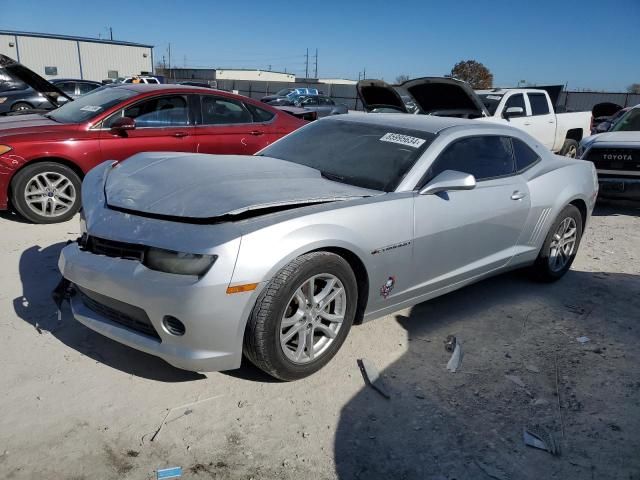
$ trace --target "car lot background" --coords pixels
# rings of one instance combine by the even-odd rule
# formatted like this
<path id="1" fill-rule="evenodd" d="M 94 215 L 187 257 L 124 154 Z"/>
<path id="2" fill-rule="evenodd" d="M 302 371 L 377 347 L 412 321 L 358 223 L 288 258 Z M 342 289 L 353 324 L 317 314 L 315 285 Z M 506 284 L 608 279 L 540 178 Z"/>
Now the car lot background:
<path id="1" fill-rule="evenodd" d="M 66 311 L 59 322 L 50 294 L 58 279 L 57 257 L 66 240 L 78 237 L 77 219 L 59 225 L 31 225 L 8 213 L 0 215 L 0 364 L 3 368 L 0 383 L 0 469 L 2 478 L 153 479 L 157 468 L 182 466 L 183 478 L 260 479 L 370 479 L 375 478 L 466 479 L 490 478 L 486 472 L 518 479 L 559 478 L 640 478 L 640 349 L 640 206 L 599 203 L 571 272 L 557 284 L 538 284 L 516 271 L 354 328 L 336 359 L 314 376 L 294 383 L 277 383 L 250 366 L 231 372 L 200 374 L 176 370 L 158 359 L 113 342 L 75 322 Z M 560 440 L 563 454 L 559 457 L 523 446 L 522 426 L 538 423 L 552 430 Z M 366 357 L 380 369 L 391 395 L 389 401 L 364 385 L 355 359 Z M 462 340 L 464 356 L 461 372 L 449 374 L 443 340 L 451 333 Z M 518 386 L 504 375 L 518 376 L 526 386 Z M 585 334 L 591 340 L 583 346 L 575 338 Z M 166 422 L 152 443 L 151 438 L 166 417 Z"/>

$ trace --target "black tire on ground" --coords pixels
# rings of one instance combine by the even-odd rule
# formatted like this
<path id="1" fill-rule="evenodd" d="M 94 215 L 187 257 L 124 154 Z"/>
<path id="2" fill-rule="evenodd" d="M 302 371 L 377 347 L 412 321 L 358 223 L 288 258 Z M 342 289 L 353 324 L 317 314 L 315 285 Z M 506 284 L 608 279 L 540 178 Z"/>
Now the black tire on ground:
<path id="1" fill-rule="evenodd" d="M 579 145 L 577 141 L 573 139 L 566 139 L 561 150 L 560 151 L 560 155 L 565 156 L 572 158 L 577 158 L 577 152 Z"/>
<path id="2" fill-rule="evenodd" d="M 80 208 L 81 204 L 81 180 L 77 174 L 70 168 L 62 164 L 54 162 L 40 162 L 26 166 L 15 175 L 11 183 L 11 197 L 12 205 L 20 215 L 32 222 L 39 224 L 49 224 L 63 222 L 68 220 L 74 216 Z M 25 191 L 28 185 L 33 178 L 38 175 L 49 172 L 66 177 L 71 182 L 71 187 L 75 193 L 75 200 L 69 209 L 58 215 L 47 216 L 34 211 L 27 203 L 25 196 Z"/>
<path id="3" fill-rule="evenodd" d="M 545 239 L 543 246 L 533 267 L 533 271 L 535 275 L 539 280 L 547 282 L 552 282 L 561 278 L 570 268 L 578 250 L 582 234 L 583 222 L 582 215 L 577 207 L 573 205 L 567 205 L 560 213 L 551 227 Z M 563 267 L 557 270 L 551 269 L 550 260 L 552 249 L 552 243 L 557 232 L 563 222 L 568 219 L 572 219 L 575 224 L 576 233 L 575 244 L 572 251 Z"/>
<path id="4" fill-rule="evenodd" d="M 24 102 L 18 102 L 13 105 L 12 105 L 10 110 L 13 112 L 23 110 L 29 110 L 34 108 L 31 104 Z"/>
<path id="5" fill-rule="evenodd" d="M 243 351 L 245 356 L 256 366 L 275 378 L 285 381 L 297 380 L 315 373 L 328 363 L 341 347 L 351 327 L 355 316 L 358 299 L 358 290 L 355 276 L 347 261 L 338 255 L 327 252 L 313 252 L 298 257 L 278 272 L 260 294 L 249 319 L 245 330 Z M 308 363 L 297 364 L 287 358 L 280 345 L 280 325 L 288 303 L 297 289 L 310 277 L 322 273 L 334 275 L 341 281 L 346 293 L 346 309 L 343 323 L 333 341 L 324 353 Z"/>

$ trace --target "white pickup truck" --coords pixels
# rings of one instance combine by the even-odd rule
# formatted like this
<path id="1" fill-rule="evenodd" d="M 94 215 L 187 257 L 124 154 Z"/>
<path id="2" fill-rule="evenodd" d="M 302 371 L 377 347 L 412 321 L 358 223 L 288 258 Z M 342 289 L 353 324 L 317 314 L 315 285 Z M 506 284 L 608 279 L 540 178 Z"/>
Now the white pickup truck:
<path id="1" fill-rule="evenodd" d="M 380 80 L 361 80 L 357 85 L 358 94 L 367 112 L 409 112 L 402 97 L 407 95 L 419 107 L 417 113 L 431 115 L 461 117 L 508 124 L 521 128 L 555 153 L 575 158 L 577 153 L 579 142 L 590 134 L 591 112 L 581 112 L 556 114 L 548 94 L 545 90 L 527 89 L 505 89 L 485 90 L 476 92 L 465 82 L 451 78 L 435 77 L 423 77 L 392 86 Z"/>
<path id="2" fill-rule="evenodd" d="M 496 89 L 494 90 L 479 90 L 475 93 L 480 97 L 489 115 L 486 119 L 490 121 L 497 121 L 501 123 L 508 123 L 527 132 L 552 151 L 576 159 L 579 142 L 590 134 L 591 112 L 555 113 L 553 105 L 546 90 L 526 89 Z"/>

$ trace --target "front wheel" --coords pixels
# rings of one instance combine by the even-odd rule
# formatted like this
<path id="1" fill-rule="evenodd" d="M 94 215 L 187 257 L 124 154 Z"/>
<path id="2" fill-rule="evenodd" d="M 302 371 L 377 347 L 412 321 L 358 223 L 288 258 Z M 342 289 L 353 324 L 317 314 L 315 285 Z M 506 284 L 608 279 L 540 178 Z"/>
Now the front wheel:
<path id="1" fill-rule="evenodd" d="M 77 174 L 67 166 L 53 162 L 40 162 L 26 167 L 17 173 L 11 183 L 12 203 L 16 210 L 25 218 L 35 223 L 46 224 L 62 222 L 70 219 L 80 209 L 80 200 L 81 181 Z"/>
<path id="2" fill-rule="evenodd" d="M 550 229 L 537 259 L 533 268 L 535 273 L 540 280 L 551 282 L 560 279 L 570 268 L 575 258 L 581 238 L 583 221 L 580 211 L 574 205 L 568 205 L 563 209 Z"/>
<path id="3" fill-rule="evenodd" d="M 327 252 L 313 252 L 299 257 L 280 270 L 260 294 L 247 325 L 244 340 L 244 354 L 254 365 L 276 378 L 287 381 L 303 378 L 319 370 L 331 360 L 343 343 L 354 320 L 358 299 L 356 278 L 348 263 L 340 256 Z"/>
<path id="4" fill-rule="evenodd" d="M 17 102 L 12 106 L 10 110 L 13 112 L 15 112 L 29 110 L 33 109 L 33 107 L 31 104 L 24 102 Z"/>

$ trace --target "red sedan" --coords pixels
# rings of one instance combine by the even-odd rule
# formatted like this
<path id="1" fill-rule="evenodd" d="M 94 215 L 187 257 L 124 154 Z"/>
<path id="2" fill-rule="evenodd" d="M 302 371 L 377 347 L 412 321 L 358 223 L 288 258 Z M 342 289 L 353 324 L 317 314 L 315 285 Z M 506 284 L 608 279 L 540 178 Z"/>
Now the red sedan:
<path id="1" fill-rule="evenodd" d="M 307 122 L 257 101 L 245 97 L 211 89 L 176 85 L 127 84 L 99 89 L 45 114 L 36 114 L 0 117 L 0 210 L 12 206 L 22 215 L 35 223 L 57 223 L 71 218 L 80 208 L 80 190 L 82 175 L 104 160 L 123 160 L 138 152 L 149 151 L 174 151 L 225 154 L 252 154 Z"/>

